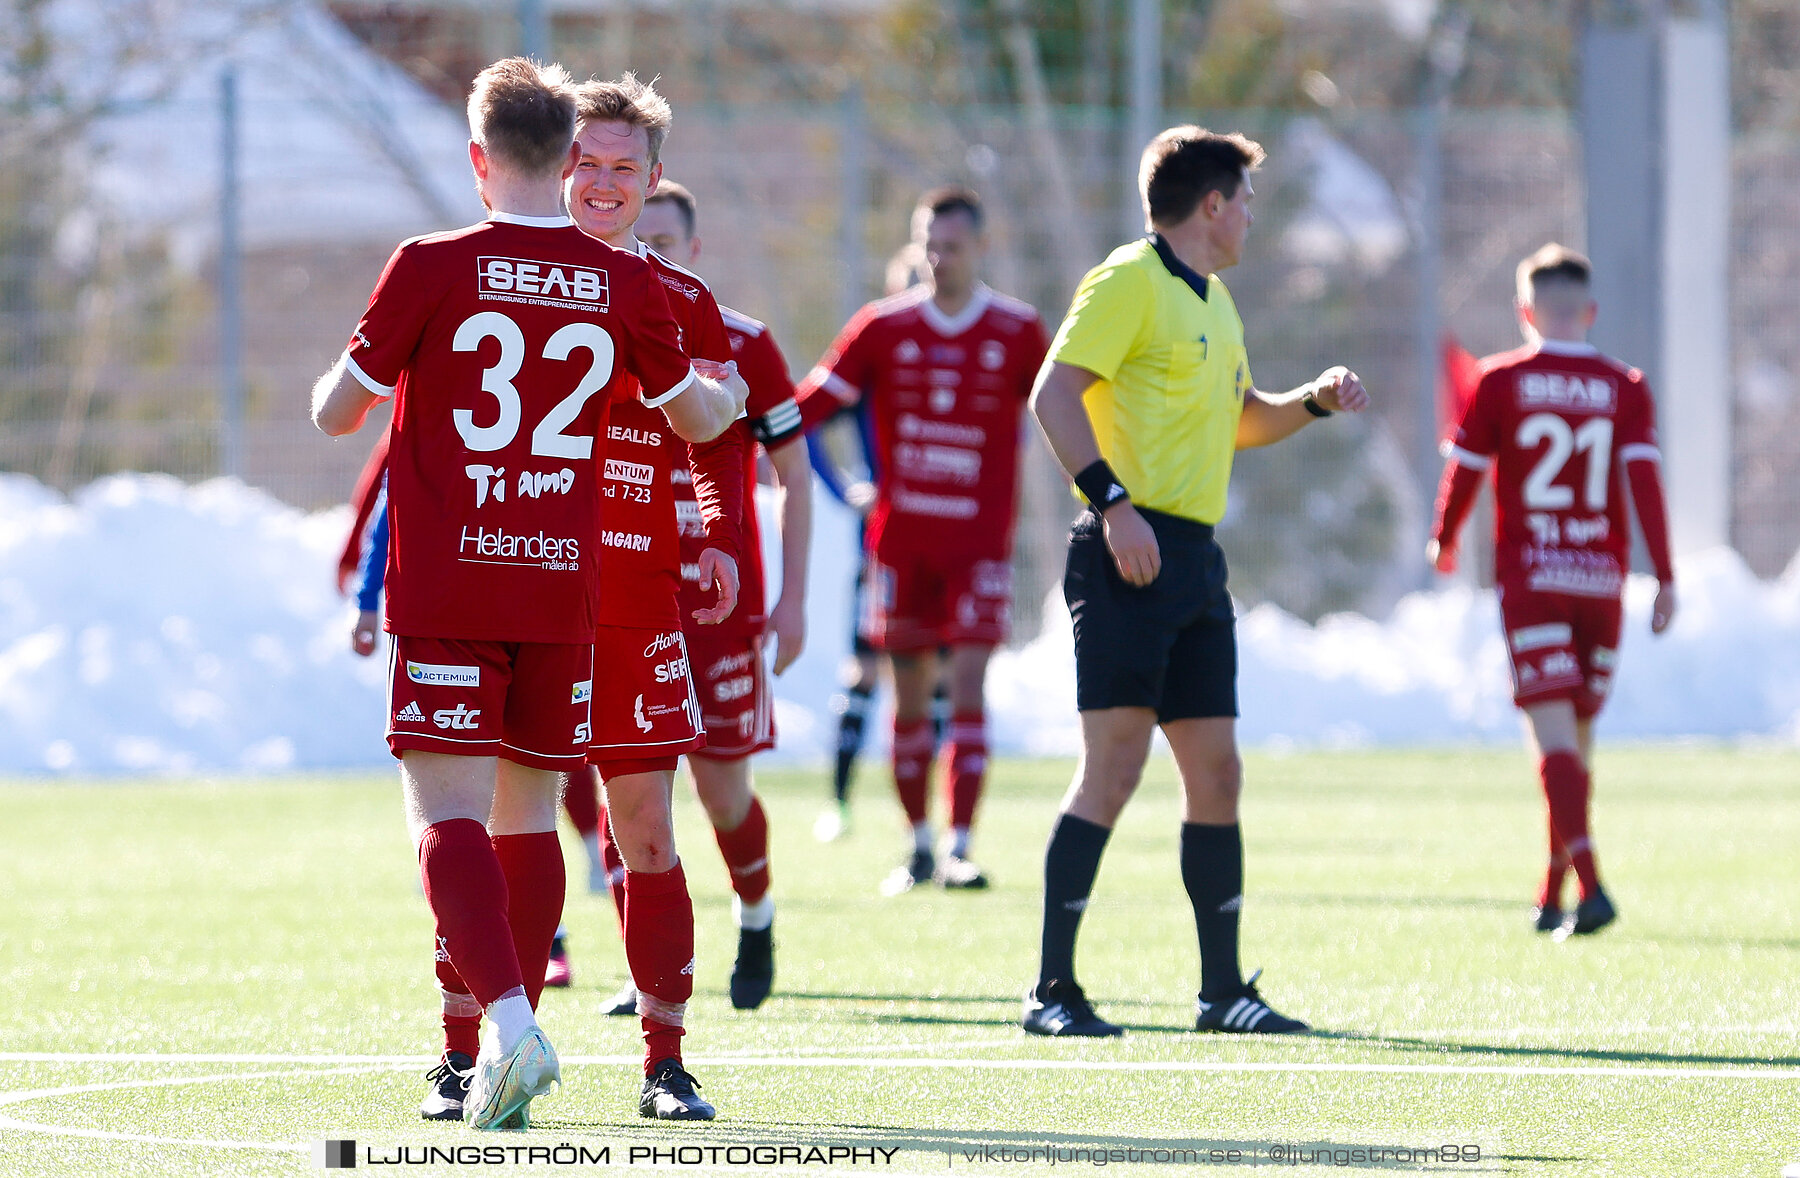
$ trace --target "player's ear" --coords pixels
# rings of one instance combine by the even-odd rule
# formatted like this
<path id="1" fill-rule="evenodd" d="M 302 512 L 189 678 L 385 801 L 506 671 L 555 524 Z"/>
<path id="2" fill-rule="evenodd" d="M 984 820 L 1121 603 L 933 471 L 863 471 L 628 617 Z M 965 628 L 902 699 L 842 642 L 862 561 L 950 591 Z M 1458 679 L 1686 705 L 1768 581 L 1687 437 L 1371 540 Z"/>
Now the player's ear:
<path id="1" fill-rule="evenodd" d="M 572 141 L 561 173 L 561 178 L 566 181 L 570 178 L 579 163 L 581 152 L 579 141 Z"/>
<path id="2" fill-rule="evenodd" d="M 468 142 L 468 152 L 471 164 L 475 174 L 478 178 L 485 181 L 488 176 L 489 162 L 484 149 L 480 143 L 472 139 Z"/>
<path id="3" fill-rule="evenodd" d="M 645 194 L 647 198 L 656 192 L 663 174 L 663 164 L 659 161 L 650 168 L 648 175 L 648 180 Z"/>
<path id="4" fill-rule="evenodd" d="M 1583 317 L 1584 327 L 1591 329 L 1597 319 L 1598 308 L 1596 300 L 1589 299 L 1584 310 Z"/>
<path id="5" fill-rule="evenodd" d="M 691 262 L 697 262 L 700 256 L 702 247 L 702 240 L 700 236 L 695 235 L 690 238 L 690 251 L 689 256 Z"/>

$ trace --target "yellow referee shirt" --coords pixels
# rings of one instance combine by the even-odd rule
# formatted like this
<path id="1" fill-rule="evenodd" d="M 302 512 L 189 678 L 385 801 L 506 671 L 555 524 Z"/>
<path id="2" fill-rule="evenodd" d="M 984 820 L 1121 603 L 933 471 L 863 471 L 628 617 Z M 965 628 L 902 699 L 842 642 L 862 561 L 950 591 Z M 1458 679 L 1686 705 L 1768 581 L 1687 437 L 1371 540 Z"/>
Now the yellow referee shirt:
<path id="1" fill-rule="evenodd" d="M 1084 277 L 1050 349 L 1049 359 L 1091 371 L 1101 379 L 1085 392 L 1084 403 L 1101 452 L 1139 506 L 1214 525 L 1224 514 L 1238 423 L 1246 395 L 1253 386 L 1240 319 L 1229 293 L 1216 277 L 1202 277 L 1178 259 L 1159 236 L 1123 245 Z"/>

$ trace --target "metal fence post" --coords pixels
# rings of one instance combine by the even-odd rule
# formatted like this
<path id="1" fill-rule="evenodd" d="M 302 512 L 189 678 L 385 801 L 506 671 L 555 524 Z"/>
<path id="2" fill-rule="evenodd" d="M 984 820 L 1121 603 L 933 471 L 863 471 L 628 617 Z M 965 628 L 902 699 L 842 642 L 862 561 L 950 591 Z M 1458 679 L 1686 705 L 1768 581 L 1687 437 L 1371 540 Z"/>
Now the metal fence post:
<path id="1" fill-rule="evenodd" d="M 236 477 L 243 477 L 243 420 L 245 397 L 242 326 L 242 265 L 237 74 L 235 64 L 227 63 L 220 79 L 220 246 L 217 295 L 221 379 L 219 437 L 221 473 Z"/>

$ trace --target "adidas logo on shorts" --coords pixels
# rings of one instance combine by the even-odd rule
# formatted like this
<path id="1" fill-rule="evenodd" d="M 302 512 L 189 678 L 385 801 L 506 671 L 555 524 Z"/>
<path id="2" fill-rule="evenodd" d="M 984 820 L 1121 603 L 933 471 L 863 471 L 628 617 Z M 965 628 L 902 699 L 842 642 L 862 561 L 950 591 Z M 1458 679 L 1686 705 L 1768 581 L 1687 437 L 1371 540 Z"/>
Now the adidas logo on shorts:
<path id="1" fill-rule="evenodd" d="M 405 708 L 400 711 L 396 717 L 396 722 L 423 722 L 427 719 L 415 700 L 407 704 Z"/>

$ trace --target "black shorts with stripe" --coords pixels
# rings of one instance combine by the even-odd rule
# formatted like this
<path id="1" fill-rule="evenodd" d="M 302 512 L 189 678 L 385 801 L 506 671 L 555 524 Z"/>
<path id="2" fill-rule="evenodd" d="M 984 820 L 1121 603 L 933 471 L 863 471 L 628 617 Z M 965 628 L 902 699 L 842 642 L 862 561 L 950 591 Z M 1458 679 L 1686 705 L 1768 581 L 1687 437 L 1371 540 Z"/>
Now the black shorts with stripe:
<path id="1" fill-rule="evenodd" d="M 1089 509 L 1072 527 L 1063 591 L 1073 619 L 1078 711 L 1120 707 L 1152 708 L 1160 721 L 1237 716 L 1235 620 L 1224 557 L 1210 525 L 1138 507 L 1156 535 L 1162 560 L 1159 575 L 1148 587 L 1132 587 L 1121 578 L 1106 544 L 1100 519 Z"/>

